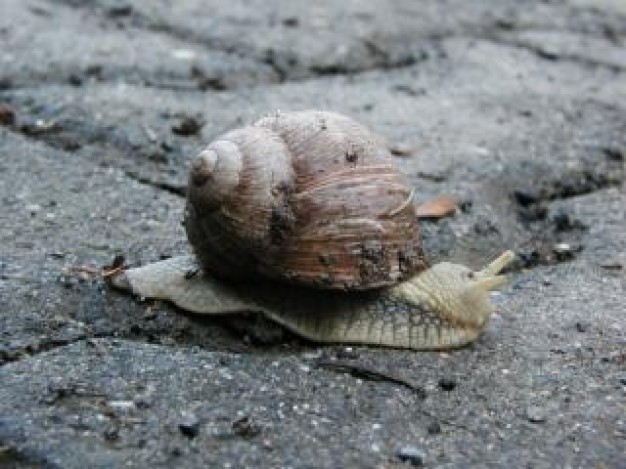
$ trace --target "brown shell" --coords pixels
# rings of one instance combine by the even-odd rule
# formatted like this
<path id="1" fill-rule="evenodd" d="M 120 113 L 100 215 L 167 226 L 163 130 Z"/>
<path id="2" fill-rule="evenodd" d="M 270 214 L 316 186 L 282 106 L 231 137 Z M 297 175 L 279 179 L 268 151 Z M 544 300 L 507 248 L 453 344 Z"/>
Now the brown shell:
<path id="1" fill-rule="evenodd" d="M 210 144 L 198 157 L 190 173 L 185 226 L 194 251 L 205 269 L 227 278 L 246 278 L 262 276 L 323 288 L 338 289 L 369 289 L 397 283 L 426 267 L 419 241 L 418 227 L 411 198 L 412 194 L 406 179 L 391 163 L 391 156 L 383 140 L 350 118 L 330 112 L 304 111 L 271 115 L 250 126 L 229 132 Z"/>

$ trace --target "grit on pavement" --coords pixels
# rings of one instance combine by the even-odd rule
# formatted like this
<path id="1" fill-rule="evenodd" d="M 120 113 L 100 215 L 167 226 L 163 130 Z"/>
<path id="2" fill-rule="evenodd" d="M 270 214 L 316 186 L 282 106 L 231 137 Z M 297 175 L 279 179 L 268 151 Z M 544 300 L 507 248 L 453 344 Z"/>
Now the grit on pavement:
<path id="1" fill-rule="evenodd" d="M 0 466 L 9 468 L 224 467 L 626 467 L 626 199 L 624 175 L 626 148 L 626 3 L 619 0 L 423 0 L 326 2 L 280 1 L 1 0 L 0 5 L 0 215 Z M 421 222 L 424 245 L 433 261 L 446 259 L 477 267 L 507 248 L 519 255 L 509 286 L 493 297 L 499 309 L 480 339 L 464 349 L 443 353 L 310 343 L 253 317 L 199 318 L 158 302 L 144 302 L 108 288 L 94 272 L 122 253 L 131 266 L 189 252 L 181 223 L 187 172 L 195 154 L 217 135 L 272 112 L 308 109 L 335 110 L 361 121 L 387 138 L 396 162 L 414 186 L 417 202 L 448 193 L 460 201 L 455 217 Z M 345 370 L 317 366 L 320 359 L 350 364 Z"/>

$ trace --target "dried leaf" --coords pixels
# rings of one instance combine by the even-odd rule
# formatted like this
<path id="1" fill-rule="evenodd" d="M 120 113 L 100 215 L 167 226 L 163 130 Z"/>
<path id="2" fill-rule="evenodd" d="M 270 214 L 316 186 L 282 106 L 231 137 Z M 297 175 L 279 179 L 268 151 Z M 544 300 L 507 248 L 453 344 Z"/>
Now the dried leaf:
<path id="1" fill-rule="evenodd" d="M 453 215 L 457 208 L 457 200 L 453 197 L 449 195 L 442 195 L 427 201 L 417 205 L 416 204 L 415 211 L 417 218 L 433 218 L 438 219 Z"/>

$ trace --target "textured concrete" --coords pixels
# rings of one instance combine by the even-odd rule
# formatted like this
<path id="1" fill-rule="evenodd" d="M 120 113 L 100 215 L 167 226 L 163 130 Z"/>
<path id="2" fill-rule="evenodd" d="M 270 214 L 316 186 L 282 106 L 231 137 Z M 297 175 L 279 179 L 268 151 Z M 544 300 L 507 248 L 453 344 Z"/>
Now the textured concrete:
<path id="1" fill-rule="evenodd" d="M 0 3 L 0 214 L 0 467 L 397 467 L 422 464 L 428 467 L 621 467 L 626 446 L 626 193 L 623 186 L 626 139 L 626 9 L 620 1 L 502 1 L 294 2 L 204 1 L 154 2 L 106 0 L 5 0 Z M 456 217 L 422 224 L 424 242 L 433 260 L 450 259 L 476 266 L 507 247 L 521 255 L 510 286 L 494 298 L 500 309 L 480 341 L 464 349 L 446 354 L 312 344 L 251 318 L 207 320 L 110 291 L 98 278 L 69 269 L 73 266 L 102 267 L 120 253 L 133 265 L 187 252 L 181 221 L 187 169 L 194 154 L 216 135 L 273 110 L 328 109 L 349 114 L 410 151 L 396 160 L 416 188 L 418 201 L 446 192 L 463 201 Z M 316 367 L 320 357 L 392 373 L 426 390 L 426 398 L 406 386 Z M 177 129 L 191 118 L 203 126 L 188 136 Z"/>

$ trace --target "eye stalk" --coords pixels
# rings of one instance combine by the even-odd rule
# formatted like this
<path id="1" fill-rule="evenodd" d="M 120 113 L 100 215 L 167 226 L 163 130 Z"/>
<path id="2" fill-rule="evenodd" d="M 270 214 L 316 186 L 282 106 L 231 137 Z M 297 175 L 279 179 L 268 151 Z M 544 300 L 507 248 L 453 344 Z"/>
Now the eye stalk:
<path id="1" fill-rule="evenodd" d="M 515 260 L 515 255 L 511 250 L 507 250 L 497 258 L 481 270 L 476 272 L 472 272 L 469 276 L 470 279 L 474 279 L 483 290 L 487 291 L 491 291 L 506 283 L 507 279 L 506 275 L 500 275 L 501 271 Z"/>
<path id="2" fill-rule="evenodd" d="M 511 251 L 506 251 L 482 269 L 474 271 L 462 265 L 445 262 L 438 263 L 406 282 L 394 287 L 393 294 L 413 304 L 428 304 L 430 309 L 458 330 L 463 330 L 467 337 L 475 337 L 480 331 L 495 309 L 489 300 L 489 292 L 496 289 L 507 282 L 507 277 L 499 273 L 514 260 L 516 255 Z"/>

